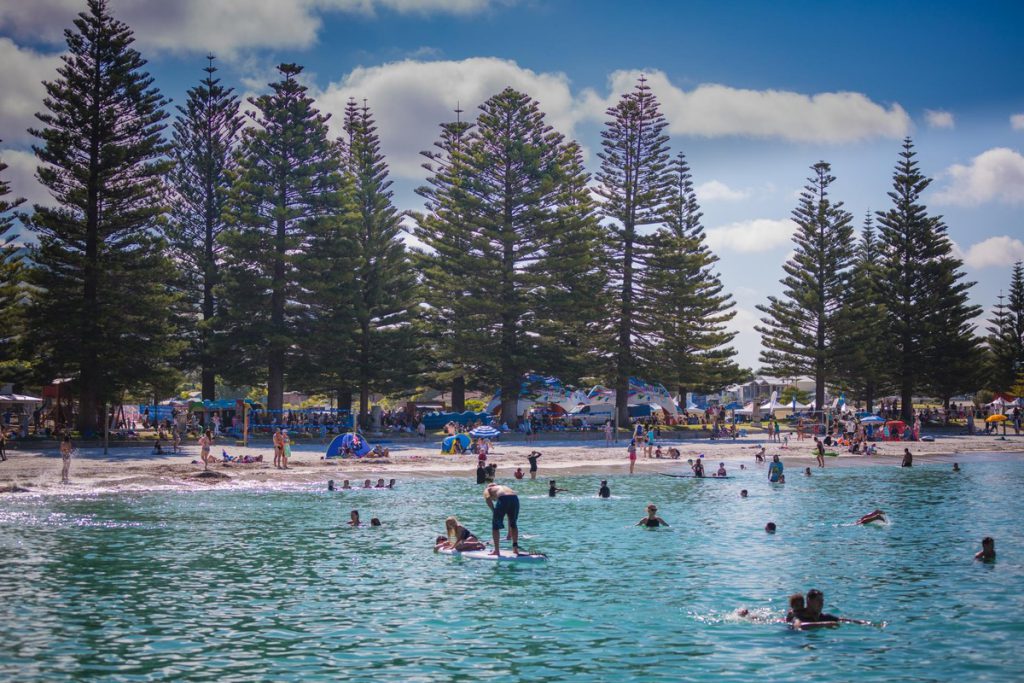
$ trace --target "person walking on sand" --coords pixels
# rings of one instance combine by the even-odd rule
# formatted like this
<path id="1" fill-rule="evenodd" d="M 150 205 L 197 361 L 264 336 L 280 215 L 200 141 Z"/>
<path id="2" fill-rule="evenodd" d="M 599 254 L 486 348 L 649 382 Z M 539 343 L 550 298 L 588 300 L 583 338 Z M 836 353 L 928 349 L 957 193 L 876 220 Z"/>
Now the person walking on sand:
<path id="1" fill-rule="evenodd" d="M 7 461 L 6 450 L 6 443 L 7 439 L 6 432 L 1 426 L 0 429 L 0 461 Z"/>
<path id="2" fill-rule="evenodd" d="M 495 484 L 491 484 L 484 490 L 484 497 L 488 506 L 492 511 L 492 532 L 493 550 L 490 555 L 500 556 L 500 549 L 501 531 L 504 527 L 504 519 L 508 518 L 509 530 L 513 552 L 519 556 L 518 537 L 519 539 L 518 518 L 520 504 L 518 496 L 514 490 L 509 487 Z"/>
<path id="3" fill-rule="evenodd" d="M 69 472 L 73 448 L 69 433 L 65 434 L 60 445 L 60 452 L 62 459 L 61 484 L 69 484 Z"/>
<path id="4" fill-rule="evenodd" d="M 179 430 L 176 425 L 171 427 L 172 437 L 172 452 L 176 454 L 178 453 L 181 442 L 181 434 Z"/>
<path id="5" fill-rule="evenodd" d="M 825 455 L 825 451 L 823 442 L 817 437 L 815 435 L 814 439 L 815 443 L 816 459 L 819 468 L 825 468 L 825 463 L 824 459 Z"/>
<path id="6" fill-rule="evenodd" d="M 276 428 L 273 435 L 274 457 L 274 468 L 280 468 L 281 462 L 284 456 L 284 442 L 281 428 Z"/>
<path id="7" fill-rule="evenodd" d="M 204 466 L 204 471 L 208 470 L 208 466 L 211 459 L 211 455 L 210 452 L 213 441 L 211 430 L 207 429 L 199 439 L 199 443 L 201 450 L 200 456 Z"/>
<path id="8" fill-rule="evenodd" d="M 627 450 L 628 454 L 629 462 L 629 472 L 631 475 L 634 474 L 635 464 L 637 458 L 636 449 L 636 444 L 635 439 L 631 440 Z"/>
<path id="9" fill-rule="evenodd" d="M 613 428 L 611 420 L 607 420 L 604 425 L 603 430 L 604 430 L 605 442 L 606 447 L 612 445 L 613 441 L 613 434 L 614 428 Z"/>

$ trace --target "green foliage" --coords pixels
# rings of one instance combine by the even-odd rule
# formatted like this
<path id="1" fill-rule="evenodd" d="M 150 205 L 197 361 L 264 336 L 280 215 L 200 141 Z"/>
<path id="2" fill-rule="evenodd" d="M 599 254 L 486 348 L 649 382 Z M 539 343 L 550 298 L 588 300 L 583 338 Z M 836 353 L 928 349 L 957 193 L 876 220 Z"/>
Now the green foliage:
<path id="1" fill-rule="evenodd" d="M 781 281 L 784 287 L 783 297 L 769 297 L 768 303 L 757 307 L 765 316 L 755 329 L 762 334 L 761 362 L 771 373 L 781 376 L 811 375 L 816 381 L 815 405 L 823 405 L 826 382 L 839 364 L 838 359 L 845 347 L 835 334 L 842 329 L 839 323 L 843 298 L 848 286 L 853 259 L 851 248 L 853 233 L 851 214 L 843 208 L 843 202 L 832 202 L 829 189 L 834 180 L 829 163 L 819 162 L 811 167 L 813 172 L 792 215 L 797 227 L 793 237 L 794 255 L 783 267 L 786 275 Z"/>
<path id="2" fill-rule="evenodd" d="M 641 238 L 640 227 L 661 224 L 672 195 L 673 181 L 669 166 L 668 136 L 665 132 L 668 122 L 659 110 L 659 103 L 642 77 L 633 91 L 623 94 L 617 103 L 606 111 L 609 119 L 602 133 L 601 167 L 597 177 L 598 184 L 594 191 L 602 199 L 601 212 L 607 222 L 607 242 L 612 260 L 616 265 L 609 282 L 616 304 L 610 312 L 609 322 L 615 336 L 612 357 L 619 424 L 628 424 L 628 378 L 641 368 L 635 349 L 635 319 L 643 307 L 642 292 L 638 291 L 637 274 L 644 264 L 645 246 Z"/>
<path id="3" fill-rule="evenodd" d="M 26 318 L 26 308 L 29 294 L 25 282 L 27 268 L 24 260 L 25 248 L 19 243 L 14 211 L 26 201 L 21 198 L 8 198 L 11 189 L 2 174 L 8 167 L 0 160 L 0 328 L 3 332 L 0 336 L 0 381 L 18 383 L 25 381 L 29 377 L 32 365 L 26 352 L 24 341 Z"/>
<path id="4" fill-rule="evenodd" d="M 851 399 L 861 401 L 872 411 L 874 399 L 892 390 L 889 361 L 890 338 L 887 325 L 888 316 L 886 288 L 881 265 L 881 254 L 871 214 L 865 217 L 864 227 L 856 247 L 852 272 L 836 325 L 837 329 L 837 343 L 843 347 L 837 358 L 836 384 L 849 393 Z"/>
<path id="5" fill-rule="evenodd" d="M 468 411 L 481 412 L 485 409 L 486 405 L 485 401 L 478 399 L 467 399 L 465 402 L 465 409 Z"/>
<path id="6" fill-rule="evenodd" d="M 679 389 L 681 396 L 689 390 L 714 391 L 736 381 L 742 373 L 732 358 L 736 351 L 728 345 L 737 334 L 726 329 L 726 325 L 734 316 L 732 296 L 726 292 L 714 267 L 718 260 L 705 243 L 702 216 L 685 156 L 681 153 L 671 162 L 672 194 L 667 205 L 663 224 L 652 234 L 641 239 L 644 269 L 638 273 L 634 339 L 637 359 L 645 377 Z"/>
<path id="7" fill-rule="evenodd" d="M 223 247 L 218 238 L 225 226 L 223 215 L 229 191 L 228 175 L 233 166 L 233 153 L 242 124 L 238 99 L 214 77 L 213 56 L 208 56 L 209 64 L 204 70 L 208 76 L 187 92 L 185 105 L 177 107 L 178 115 L 174 123 L 172 154 L 176 163 L 171 176 L 173 199 L 167 234 L 182 275 L 183 302 L 186 306 L 184 316 L 187 322 L 184 332 L 189 345 L 183 360 L 186 367 L 200 367 L 203 399 L 215 399 L 217 356 L 213 347 L 213 328 L 217 312 L 214 290 L 218 280 L 217 270 Z"/>
<path id="8" fill-rule="evenodd" d="M 1004 392 L 1010 390 L 1024 371 L 1024 264 L 1019 261 L 1014 264 L 1011 277 L 1009 295 L 1004 297 L 1001 293 L 993 315 L 989 322 L 987 342 L 990 353 L 989 369 L 986 375 L 993 389 Z"/>
<path id="9" fill-rule="evenodd" d="M 30 278 L 37 291 L 32 310 L 34 343 L 40 362 L 41 380 L 77 375 L 81 431 L 95 431 L 100 401 L 114 401 L 125 391 L 166 382 L 180 350 L 171 321 L 177 298 L 167 284 L 176 278 L 162 237 L 161 220 L 165 212 L 163 179 L 171 168 L 163 136 L 165 101 L 144 69 L 146 62 L 132 46 L 132 31 L 109 14 L 105 0 L 89 0 L 87 11 L 80 14 L 66 35 L 68 49 L 55 81 L 46 83 L 45 112 L 36 115 L 43 127 L 32 132 L 41 142 L 34 148 L 40 163 L 38 178 L 56 200 L 57 208 L 36 206 L 29 225 L 40 241 L 31 254 L 36 265 Z"/>
<path id="10" fill-rule="evenodd" d="M 419 302 L 415 275 L 401 235 L 401 216 L 392 203 L 393 193 L 372 114 L 367 106 L 357 107 L 355 100 L 349 100 L 344 123 L 347 140 L 345 151 L 345 168 L 351 179 L 356 227 L 352 253 L 354 281 L 352 311 L 355 354 L 355 374 L 360 392 L 360 415 L 365 418 L 369 408 L 370 391 L 383 393 L 412 386 L 418 367 L 417 342 L 413 320 Z"/>
<path id="11" fill-rule="evenodd" d="M 877 212 L 881 248 L 884 254 L 881 274 L 887 288 L 888 306 L 887 328 L 892 346 L 889 358 L 889 369 L 899 390 L 904 420 L 912 420 L 912 398 L 916 389 L 931 388 L 944 398 L 972 386 L 971 372 L 978 363 L 976 342 L 970 320 L 978 314 L 980 308 L 967 305 L 967 293 L 973 283 L 963 281 L 961 262 L 952 255 L 952 246 L 940 216 L 930 216 L 919 198 L 932 181 L 920 172 L 911 140 L 906 138 L 893 175 L 893 189 L 889 193 L 893 206 L 886 212 Z"/>
<path id="12" fill-rule="evenodd" d="M 778 405 L 783 406 L 792 405 L 794 398 L 798 403 L 806 405 L 809 403 L 810 397 L 806 392 L 801 390 L 794 385 L 784 388 L 780 394 L 778 400 Z"/>
<path id="13" fill-rule="evenodd" d="M 221 353 L 228 360 L 222 371 L 229 381 L 239 384 L 253 384 L 261 374 L 267 379 L 269 409 L 281 409 L 286 375 L 303 364 L 310 366 L 309 355 L 325 349 L 324 339 L 311 336 L 322 332 L 315 306 L 316 293 L 309 284 L 319 282 L 326 287 L 337 287 L 339 278 L 351 278 L 350 231 L 344 211 L 347 189 L 341 170 L 339 147 L 328 139 L 327 118 L 319 112 L 298 78 L 302 68 L 291 63 L 278 66 L 282 79 L 271 84 L 272 93 L 249 99 L 255 110 L 249 114 L 253 125 L 244 129 L 231 175 L 232 183 L 225 214 L 229 226 L 219 236 L 225 255 L 218 290 L 223 306 L 218 324 Z M 344 338 L 334 338 L 335 353 L 344 349 Z"/>

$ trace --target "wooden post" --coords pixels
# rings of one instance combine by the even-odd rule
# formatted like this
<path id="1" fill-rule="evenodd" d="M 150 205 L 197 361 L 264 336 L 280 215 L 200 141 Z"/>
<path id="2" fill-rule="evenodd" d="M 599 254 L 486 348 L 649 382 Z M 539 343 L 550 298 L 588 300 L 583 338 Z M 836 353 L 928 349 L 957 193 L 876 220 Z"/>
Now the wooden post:
<path id="1" fill-rule="evenodd" d="M 243 447 L 247 447 L 248 443 L 249 413 L 248 404 L 243 401 Z"/>
<path id="2" fill-rule="evenodd" d="M 108 455 L 109 437 L 109 426 L 110 422 L 108 410 L 108 406 L 105 401 L 103 405 L 104 417 L 104 455 Z"/>

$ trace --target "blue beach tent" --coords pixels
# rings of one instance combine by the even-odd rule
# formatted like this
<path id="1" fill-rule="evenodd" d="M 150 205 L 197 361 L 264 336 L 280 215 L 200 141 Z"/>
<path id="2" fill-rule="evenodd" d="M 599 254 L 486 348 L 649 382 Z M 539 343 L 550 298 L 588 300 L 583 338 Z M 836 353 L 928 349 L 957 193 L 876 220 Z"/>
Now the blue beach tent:
<path id="1" fill-rule="evenodd" d="M 334 438 L 329 446 L 325 457 L 329 459 L 340 456 L 346 448 L 354 451 L 356 457 L 362 457 L 368 454 L 372 449 L 368 441 L 363 437 L 359 435 L 359 446 L 354 449 L 352 445 L 356 435 L 349 433 L 345 433 Z"/>

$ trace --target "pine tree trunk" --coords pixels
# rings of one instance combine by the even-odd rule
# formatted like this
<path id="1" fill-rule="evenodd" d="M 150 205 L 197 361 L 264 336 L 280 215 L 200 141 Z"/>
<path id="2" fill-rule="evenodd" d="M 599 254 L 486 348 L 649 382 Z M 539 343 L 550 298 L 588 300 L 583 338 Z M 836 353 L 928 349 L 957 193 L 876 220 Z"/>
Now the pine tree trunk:
<path id="1" fill-rule="evenodd" d="M 874 391 L 874 383 L 867 383 L 865 390 L 865 395 L 866 409 L 868 413 L 873 413 Z"/>
<path id="2" fill-rule="evenodd" d="M 912 398 L 913 388 L 910 383 L 905 383 L 901 390 L 901 419 L 909 426 L 913 424 L 913 407 Z"/>
<path id="3" fill-rule="evenodd" d="M 202 315 L 204 324 L 201 331 L 201 381 L 202 399 L 207 400 L 214 400 L 216 391 L 214 363 L 209 326 L 214 316 L 213 273 L 215 267 L 214 258 L 214 223 L 216 219 L 212 214 L 211 208 L 207 206 L 204 262 Z M 208 184 L 206 189 L 208 201 L 214 190 Z"/>
<path id="4" fill-rule="evenodd" d="M 337 406 L 339 410 L 347 411 L 351 413 L 353 398 L 353 393 L 350 387 L 340 387 L 336 390 L 337 400 Z"/>
<path id="5" fill-rule="evenodd" d="M 369 410 L 369 393 L 370 355 L 369 351 L 370 339 L 369 321 L 362 321 L 361 326 L 359 370 L 359 392 L 360 396 L 359 415 L 360 424 L 365 426 L 368 425 Z"/>
<path id="6" fill-rule="evenodd" d="M 283 407 L 285 349 L 281 346 L 280 337 L 284 330 L 285 286 L 285 252 L 286 224 L 283 217 L 277 220 L 275 247 L 276 252 L 274 262 L 271 304 L 271 332 L 272 336 L 268 356 L 268 409 L 272 411 L 281 411 Z M 287 204 L 287 190 L 282 187 L 279 198 L 280 207 Z"/>
<path id="7" fill-rule="evenodd" d="M 519 421 L 518 408 L 520 388 L 519 378 L 514 369 L 506 369 L 501 389 L 502 396 L 501 409 L 501 420 L 514 430 L 518 425 Z"/>
<path id="8" fill-rule="evenodd" d="M 632 225 L 626 227 L 626 235 L 624 249 L 624 261 L 621 310 L 619 327 L 615 390 L 617 419 L 616 426 L 620 427 L 629 425 L 628 398 L 629 379 L 632 369 L 632 356 L 631 352 L 633 301 L 633 262 L 634 250 Z"/>
<path id="9" fill-rule="evenodd" d="M 453 379 L 451 390 L 451 411 L 460 413 L 465 411 L 465 376 L 459 375 Z"/>
<path id="10" fill-rule="evenodd" d="M 84 435 L 91 435 L 95 433 L 97 425 L 99 370 L 95 345 L 97 337 L 96 330 L 97 321 L 92 312 L 97 310 L 98 299 L 99 199 L 98 184 L 100 144 L 98 129 L 100 124 L 99 104 L 102 98 L 101 87 L 101 72 L 97 65 L 93 79 L 90 136 L 89 165 L 87 185 L 85 256 L 83 271 L 83 309 L 85 313 L 81 332 L 83 340 L 78 382 L 79 400 L 78 429 Z"/>

